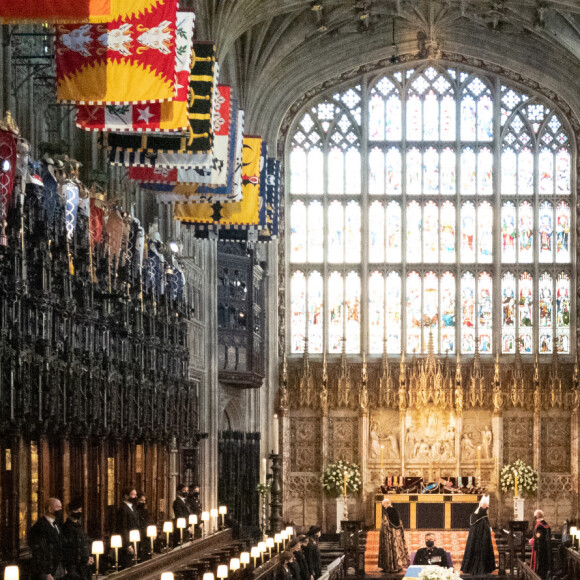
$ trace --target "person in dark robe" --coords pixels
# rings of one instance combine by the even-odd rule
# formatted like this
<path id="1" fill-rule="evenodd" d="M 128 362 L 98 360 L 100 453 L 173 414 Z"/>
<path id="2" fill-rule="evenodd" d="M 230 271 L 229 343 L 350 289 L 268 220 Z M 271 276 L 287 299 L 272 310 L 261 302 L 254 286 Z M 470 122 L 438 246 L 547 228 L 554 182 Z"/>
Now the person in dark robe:
<path id="1" fill-rule="evenodd" d="M 461 568 L 462 574 L 483 575 L 493 572 L 496 568 L 494 552 L 488 515 L 489 501 L 489 496 L 483 496 L 478 507 L 470 517 L 470 527 Z"/>
<path id="2" fill-rule="evenodd" d="M 378 566 L 386 573 L 393 573 L 398 572 L 409 565 L 409 556 L 405 538 L 404 529 L 397 510 L 396 509 L 389 498 L 385 498 L 382 502 L 382 518 L 379 541 L 379 549 Z"/>
<path id="3" fill-rule="evenodd" d="M 294 548 L 294 556 L 299 566 L 300 570 L 300 574 L 301 580 L 312 580 L 311 574 L 308 562 L 307 562 L 303 548 L 307 542 L 307 538 L 304 534 L 297 537 L 298 542 Z"/>
<path id="4" fill-rule="evenodd" d="M 532 538 L 529 542 L 532 544 L 531 565 L 532 570 L 543 580 L 546 580 L 548 573 L 551 569 L 552 560 L 551 539 L 551 529 L 549 525 L 545 520 L 543 511 L 538 509 L 534 512 L 535 524 Z"/>
<path id="5" fill-rule="evenodd" d="M 319 539 L 321 528 L 317 526 L 311 526 L 307 534 L 309 540 L 305 550 L 306 556 L 310 563 L 310 568 L 313 574 L 315 580 L 321 577 L 322 573 L 321 568 L 321 557 L 319 545 Z"/>
<path id="6" fill-rule="evenodd" d="M 442 567 L 448 568 L 447 555 L 445 550 L 436 546 L 435 545 L 435 533 L 430 532 L 425 535 L 425 546 L 417 551 L 412 565 L 436 565 Z"/>
<path id="7" fill-rule="evenodd" d="M 188 498 L 188 501 L 191 514 L 196 514 L 198 523 L 194 527 L 194 538 L 197 539 L 202 537 L 202 527 L 203 523 L 201 522 L 202 506 L 200 495 L 200 488 L 198 485 L 194 485 L 191 489 L 191 493 Z"/>
<path id="8" fill-rule="evenodd" d="M 152 523 L 149 514 L 147 506 L 147 500 L 145 494 L 139 493 L 137 498 L 136 509 L 138 515 L 140 536 L 141 540 L 139 546 L 139 557 L 141 561 L 143 561 L 151 558 L 151 544 L 150 540 L 147 536 L 147 526 Z"/>
<path id="9" fill-rule="evenodd" d="M 292 559 L 288 562 L 288 566 L 292 576 L 292 580 L 302 580 L 301 570 L 300 566 L 297 561 L 295 555 L 296 547 L 299 546 L 298 540 L 295 538 L 289 542 L 287 549 L 292 555 Z"/>
<path id="10" fill-rule="evenodd" d="M 91 568 L 94 562 L 89 550 L 88 539 L 84 531 L 82 521 L 82 503 L 77 498 L 69 503 L 68 509 L 69 517 L 62 527 L 64 560 L 64 564 L 67 572 L 67 578 L 71 580 L 90 580 L 92 571 Z"/>
<path id="11" fill-rule="evenodd" d="M 276 580 L 293 580 L 293 576 L 290 567 L 290 562 L 294 562 L 294 554 L 289 551 L 284 551 L 280 557 L 280 563 L 276 575 Z"/>

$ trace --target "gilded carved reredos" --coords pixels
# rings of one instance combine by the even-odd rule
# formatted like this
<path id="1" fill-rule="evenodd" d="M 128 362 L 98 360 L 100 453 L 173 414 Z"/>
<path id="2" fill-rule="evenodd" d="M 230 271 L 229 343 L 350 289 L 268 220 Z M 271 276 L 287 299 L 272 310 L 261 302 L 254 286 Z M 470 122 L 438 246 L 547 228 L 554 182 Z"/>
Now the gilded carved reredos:
<path id="1" fill-rule="evenodd" d="M 402 410 L 428 407 L 458 412 L 471 409 L 486 409 L 499 414 L 513 408 L 541 411 L 552 409 L 577 410 L 580 402 L 579 375 L 576 364 L 551 361 L 543 364 L 524 362 L 517 355 L 506 362 L 483 363 L 479 359 L 463 362 L 452 361 L 447 357 L 438 359 L 429 354 L 426 358 L 384 362 L 385 358 L 364 363 L 351 361 L 342 356 L 337 359 L 320 361 L 310 359 L 305 363 L 302 356 L 289 361 L 281 374 L 287 378 L 281 384 L 284 403 L 291 409 L 349 409 L 358 411 L 385 409 Z"/>

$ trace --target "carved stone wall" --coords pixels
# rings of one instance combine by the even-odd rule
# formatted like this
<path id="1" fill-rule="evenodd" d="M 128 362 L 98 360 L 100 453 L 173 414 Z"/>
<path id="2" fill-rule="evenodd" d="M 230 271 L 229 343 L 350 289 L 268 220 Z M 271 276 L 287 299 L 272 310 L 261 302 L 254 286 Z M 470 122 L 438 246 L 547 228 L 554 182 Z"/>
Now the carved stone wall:
<path id="1" fill-rule="evenodd" d="M 531 413 L 521 412 L 515 412 L 508 415 L 504 416 L 504 434 L 503 457 L 504 464 L 512 462 L 518 458 L 529 464 L 533 464 L 533 418 Z"/>
<path id="2" fill-rule="evenodd" d="M 335 462 L 341 459 L 357 463 L 359 461 L 358 446 L 358 417 L 329 417 L 329 433 L 328 438 L 331 443 L 329 447 L 328 459 L 330 463 Z"/>
<path id="3" fill-rule="evenodd" d="M 291 443 L 290 447 L 291 459 L 290 467 L 292 472 L 316 472 L 320 469 L 321 455 L 320 443 L 321 437 L 320 420 L 316 417 L 296 417 L 291 419 Z"/>
<path id="4" fill-rule="evenodd" d="M 554 417 L 546 416 L 542 418 L 541 429 L 541 469 L 542 473 L 562 473 L 569 474 L 571 467 L 571 433 L 570 418 L 565 416 L 556 416 Z"/>

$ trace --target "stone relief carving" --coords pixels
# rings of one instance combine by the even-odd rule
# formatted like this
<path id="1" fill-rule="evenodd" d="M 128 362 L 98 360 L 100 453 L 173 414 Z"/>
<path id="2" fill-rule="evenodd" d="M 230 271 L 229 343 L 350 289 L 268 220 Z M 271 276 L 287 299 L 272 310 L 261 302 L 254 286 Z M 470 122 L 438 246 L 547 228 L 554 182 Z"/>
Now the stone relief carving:
<path id="1" fill-rule="evenodd" d="M 455 457 L 456 420 L 453 412 L 441 410 L 430 410 L 425 417 L 425 411 L 408 412 L 406 421 L 405 446 L 405 453 L 408 460 L 427 460 L 434 461 L 449 460 Z"/>
<path id="2" fill-rule="evenodd" d="M 481 433 L 482 445 L 481 444 L 482 452 L 482 459 L 491 459 L 493 454 L 493 449 L 492 445 L 493 441 L 493 434 L 488 424 L 485 428 Z"/>

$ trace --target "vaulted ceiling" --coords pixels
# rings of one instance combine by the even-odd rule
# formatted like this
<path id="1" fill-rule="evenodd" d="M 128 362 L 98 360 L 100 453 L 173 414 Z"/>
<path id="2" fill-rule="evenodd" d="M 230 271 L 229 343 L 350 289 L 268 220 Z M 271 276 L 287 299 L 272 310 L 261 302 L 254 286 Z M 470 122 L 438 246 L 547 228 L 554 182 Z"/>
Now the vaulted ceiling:
<path id="1" fill-rule="evenodd" d="M 437 59 L 453 54 L 476 58 L 522 75 L 558 93 L 576 112 L 580 114 L 580 1 L 576 0 L 193 0 L 196 13 L 197 38 L 216 40 L 219 58 L 223 63 L 230 81 L 237 83 L 249 130 L 259 132 L 272 140 L 276 138 L 279 125 L 287 109 L 305 93 L 326 80 L 363 65 L 382 60 L 388 64 L 392 61 L 428 58 Z"/>

